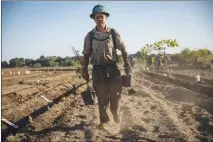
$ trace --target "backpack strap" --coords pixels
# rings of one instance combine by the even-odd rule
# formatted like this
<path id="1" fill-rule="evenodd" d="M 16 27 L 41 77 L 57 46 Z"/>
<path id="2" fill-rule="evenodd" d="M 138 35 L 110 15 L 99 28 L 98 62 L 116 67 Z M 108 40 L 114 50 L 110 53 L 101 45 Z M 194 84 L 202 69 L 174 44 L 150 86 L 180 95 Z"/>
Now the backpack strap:
<path id="1" fill-rule="evenodd" d="M 115 31 L 112 27 L 112 29 L 110 29 L 110 35 L 112 35 L 113 44 L 115 49 L 116 55 L 116 61 L 118 62 L 117 50 L 116 43 L 116 38 Z M 92 52 L 92 44 L 94 39 L 101 41 L 103 41 L 109 38 L 109 36 L 106 38 L 101 40 L 94 37 L 94 31 L 93 30 L 89 32 L 90 38 L 90 44 L 91 54 Z"/>
<path id="2" fill-rule="evenodd" d="M 117 48 L 116 43 L 116 37 L 115 30 L 113 28 L 109 30 L 111 31 L 110 32 L 112 36 L 113 44 L 115 49 L 116 57 L 116 61 L 118 62 Z"/>
<path id="3" fill-rule="evenodd" d="M 110 29 L 110 33 L 111 33 L 114 46 L 115 49 L 117 49 L 116 42 L 116 38 L 115 31 L 112 27 L 112 29 Z"/>

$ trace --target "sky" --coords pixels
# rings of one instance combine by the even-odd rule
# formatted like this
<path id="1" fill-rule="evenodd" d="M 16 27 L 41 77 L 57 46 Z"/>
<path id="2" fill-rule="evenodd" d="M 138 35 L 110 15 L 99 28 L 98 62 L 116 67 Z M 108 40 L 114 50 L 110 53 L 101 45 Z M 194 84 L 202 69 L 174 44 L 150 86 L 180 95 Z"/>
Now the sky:
<path id="1" fill-rule="evenodd" d="M 173 49 L 168 49 L 166 53 L 176 53 L 187 47 L 192 49 L 203 48 L 207 48 L 213 51 L 213 2 L 207 1 L 178 1 L 174 2 L 164 1 L 86 1 L 49 1 L 44 2 L 38 1 L 21 1 L 17 2 L 13 1 L 9 2 L 3 1 L 5 2 L 1 2 L 2 16 L 1 22 L 2 26 L 2 60 L 8 61 L 12 58 L 19 57 L 35 59 L 39 58 L 41 55 L 48 56 L 59 56 L 64 57 L 69 56 L 73 56 L 71 46 L 73 46 L 82 53 L 84 43 L 84 39 L 87 33 L 95 27 L 95 21 L 88 16 L 92 13 L 92 8 L 97 4 L 101 4 L 105 6 L 110 15 L 107 20 L 107 26 L 116 29 L 120 34 L 123 39 L 129 54 L 137 53 L 145 44 L 150 44 L 163 39 L 176 39 L 181 47 Z"/>

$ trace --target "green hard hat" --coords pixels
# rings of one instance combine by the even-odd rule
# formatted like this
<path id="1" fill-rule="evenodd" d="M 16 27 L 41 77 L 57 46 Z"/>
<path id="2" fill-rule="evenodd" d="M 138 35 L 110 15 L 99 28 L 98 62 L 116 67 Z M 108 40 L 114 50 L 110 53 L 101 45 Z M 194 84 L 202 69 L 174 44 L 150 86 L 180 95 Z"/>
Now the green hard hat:
<path id="1" fill-rule="evenodd" d="M 90 14 L 90 16 L 93 20 L 95 14 L 102 13 L 106 15 L 108 17 L 110 15 L 106 10 L 104 6 L 98 4 L 98 5 L 95 6 L 92 10 L 92 14 Z"/>

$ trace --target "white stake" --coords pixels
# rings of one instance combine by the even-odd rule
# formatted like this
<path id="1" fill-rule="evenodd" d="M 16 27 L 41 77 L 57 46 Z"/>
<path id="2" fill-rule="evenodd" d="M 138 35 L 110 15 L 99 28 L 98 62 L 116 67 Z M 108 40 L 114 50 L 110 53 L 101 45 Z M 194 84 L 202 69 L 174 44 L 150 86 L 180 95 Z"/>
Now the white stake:
<path id="1" fill-rule="evenodd" d="M 11 126 L 15 128 L 18 128 L 18 126 L 16 125 L 4 118 L 2 118 L 2 122 L 3 121 Z"/>
<path id="2" fill-rule="evenodd" d="M 48 99 L 44 96 L 41 95 L 42 98 L 48 102 L 50 102 L 51 104 L 52 101 Z"/>

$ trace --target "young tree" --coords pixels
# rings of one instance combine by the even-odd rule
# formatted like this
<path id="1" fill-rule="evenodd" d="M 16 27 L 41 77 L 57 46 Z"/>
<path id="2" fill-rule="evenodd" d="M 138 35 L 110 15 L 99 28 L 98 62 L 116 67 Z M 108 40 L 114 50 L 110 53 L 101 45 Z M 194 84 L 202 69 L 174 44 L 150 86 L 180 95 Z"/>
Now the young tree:
<path id="1" fill-rule="evenodd" d="M 141 49 L 142 51 L 143 56 L 142 59 L 145 64 L 146 64 L 148 59 L 148 55 L 153 51 L 159 51 L 159 55 L 163 49 L 164 50 L 164 54 L 163 59 L 164 65 L 167 66 L 168 59 L 169 59 L 166 54 L 165 51 L 168 48 L 174 48 L 179 46 L 178 41 L 177 43 L 176 39 L 172 40 L 173 39 L 169 39 L 167 40 L 163 40 L 156 42 L 153 43 L 155 44 L 147 44 Z"/>

